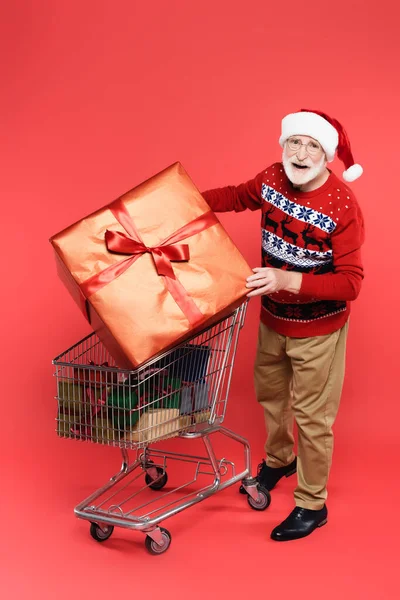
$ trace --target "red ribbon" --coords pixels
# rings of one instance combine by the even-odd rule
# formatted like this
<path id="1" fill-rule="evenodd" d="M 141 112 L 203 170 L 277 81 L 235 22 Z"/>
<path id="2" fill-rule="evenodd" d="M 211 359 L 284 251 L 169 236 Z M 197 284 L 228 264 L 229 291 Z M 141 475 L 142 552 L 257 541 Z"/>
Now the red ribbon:
<path id="1" fill-rule="evenodd" d="M 182 227 L 155 247 L 149 247 L 145 245 L 135 225 L 122 200 L 118 199 L 109 206 L 109 208 L 126 233 L 106 230 L 105 235 L 106 246 L 109 251 L 129 255 L 119 262 L 106 268 L 101 272 L 93 276 L 81 284 L 82 291 L 87 298 L 122 274 L 141 256 L 146 253 L 150 253 L 153 258 L 158 275 L 165 278 L 166 287 L 193 327 L 203 319 L 203 315 L 185 289 L 175 276 L 171 261 L 188 261 L 190 258 L 189 245 L 177 243 L 196 234 L 218 223 L 218 219 L 212 211 L 208 211 Z"/>

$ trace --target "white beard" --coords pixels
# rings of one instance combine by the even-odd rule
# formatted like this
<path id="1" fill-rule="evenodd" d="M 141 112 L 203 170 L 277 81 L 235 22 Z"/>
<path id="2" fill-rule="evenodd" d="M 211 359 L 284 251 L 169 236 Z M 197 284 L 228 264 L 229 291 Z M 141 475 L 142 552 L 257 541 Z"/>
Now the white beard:
<path id="1" fill-rule="evenodd" d="M 326 160 L 325 155 L 322 155 L 320 161 L 315 165 L 312 164 L 309 158 L 301 162 L 308 167 L 308 169 L 298 170 L 293 166 L 291 161 L 294 160 L 294 156 L 288 159 L 285 150 L 283 152 L 282 159 L 284 170 L 286 175 L 293 185 L 301 186 L 310 182 L 321 174 L 322 174 L 325 168 Z"/>

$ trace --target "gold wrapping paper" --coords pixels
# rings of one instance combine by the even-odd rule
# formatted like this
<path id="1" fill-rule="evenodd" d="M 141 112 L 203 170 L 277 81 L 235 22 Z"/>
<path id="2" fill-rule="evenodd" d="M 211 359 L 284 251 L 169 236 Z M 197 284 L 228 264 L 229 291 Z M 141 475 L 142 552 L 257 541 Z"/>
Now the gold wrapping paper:
<path id="1" fill-rule="evenodd" d="M 89 387 L 74 382 L 70 380 L 66 380 L 60 379 L 58 382 L 58 403 L 61 410 L 72 413 L 86 413 L 91 411 L 92 409 L 90 398 L 86 391 Z M 106 387 L 108 388 L 92 387 L 90 389 L 96 401 L 102 398 L 105 389 L 108 394 L 111 386 Z"/>
<path id="2" fill-rule="evenodd" d="M 58 436 L 63 437 L 77 439 L 82 437 L 78 434 L 73 432 L 72 429 L 84 432 L 85 428 L 85 424 L 87 420 L 88 416 L 83 413 L 81 407 L 76 410 L 71 410 L 65 411 L 59 408 L 58 412 L 56 430 Z"/>
<path id="3" fill-rule="evenodd" d="M 198 424 L 206 422 L 209 420 L 211 413 L 210 411 L 203 411 L 205 412 L 194 413 L 194 419 L 196 424 Z"/>
<path id="4" fill-rule="evenodd" d="M 90 410 L 90 404 L 89 399 L 84 402 L 84 389 L 81 385 L 65 380 L 58 380 L 58 400 L 59 408 L 64 411 L 72 414 L 86 412 Z"/>
<path id="5" fill-rule="evenodd" d="M 106 444 L 110 441 L 115 441 L 119 440 L 118 434 L 119 436 L 118 430 L 115 430 L 112 422 L 105 416 L 100 414 L 100 416 L 95 416 L 93 420 L 92 437 L 92 441 L 98 443 L 102 443 Z"/>
<path id="6" fill-rule="evenodd" d="M 56 433 L 61 437 L 86 440 L 98 443 L 108 443 L 108 441 L 118 440 L 119 432 L 114 429 L 113 424 L 108 418 L 106 408 L 93 416 L 78 409 L 69 411 L 58 410 Z"/>

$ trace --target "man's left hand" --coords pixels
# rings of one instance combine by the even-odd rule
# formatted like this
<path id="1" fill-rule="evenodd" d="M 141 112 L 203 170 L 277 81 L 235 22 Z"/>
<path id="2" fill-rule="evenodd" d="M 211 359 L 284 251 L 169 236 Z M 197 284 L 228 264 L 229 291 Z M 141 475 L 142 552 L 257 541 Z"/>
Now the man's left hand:
<path id="1" fill-rule="evenodd" d="M 254 274 L 248 277 L 246 287 L 254 289 L 246 295 L 249 297 L 260 295 L 268 295 L 283 290 L 297 294 L 300 290 L 302 281 L 302 274 L 298 272 L 284 271 L 279 269 L 264 267 L 253 268 Z"/>

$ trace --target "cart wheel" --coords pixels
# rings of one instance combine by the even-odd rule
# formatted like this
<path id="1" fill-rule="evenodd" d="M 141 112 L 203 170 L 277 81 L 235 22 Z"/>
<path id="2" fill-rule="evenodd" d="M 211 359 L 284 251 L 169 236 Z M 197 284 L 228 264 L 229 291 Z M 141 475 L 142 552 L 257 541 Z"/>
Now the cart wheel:
<path id="1" fill-rule="evenodd" d="M 107 525 L 104 526 L 104 530 L 95 523 L 91 523 L 90 528 L 90 533 L 93 538 L 98 542 L 102 542 L 106 540 L 112 535 L 114 528 L 113 526 Z"/>
<path id="2" fill-rule="evenodd" d="M 249 494 L 247 497 L 248 502 L 251 508 L 255 510 L 262 511 L 269 507 L 271 500 L 271 496 L 268 490 L 264 487 L 259 485 L 257 489 L 258 489 L 258 497 L 255 501 Z"/>
<path id="3" fill-rule="evenodd" d="M 166 484 L 168 480 L 168 476 L 166 472 L 160 467 L 155 467 L 157 470 L 158 475 L 158 479 L 154 480 L 152 478 L 147 472 L 145 475 L 145 481 L 148 486 L 152 489 L 155 490 L 159 490 L 163 488 Z"/>
<path id="4" fill-rule="evenodd" d="M 161 554 L 167 551 L 171 544 L 171 535 L 169 531 L 164 528 L 160 528 L 161 534 L 162 532 L 163 543 L 160 547 L 151 537 L 147 535 L 145 540 L 145 544 L 146 548 L 151 554 L 156 555 Z"/>

